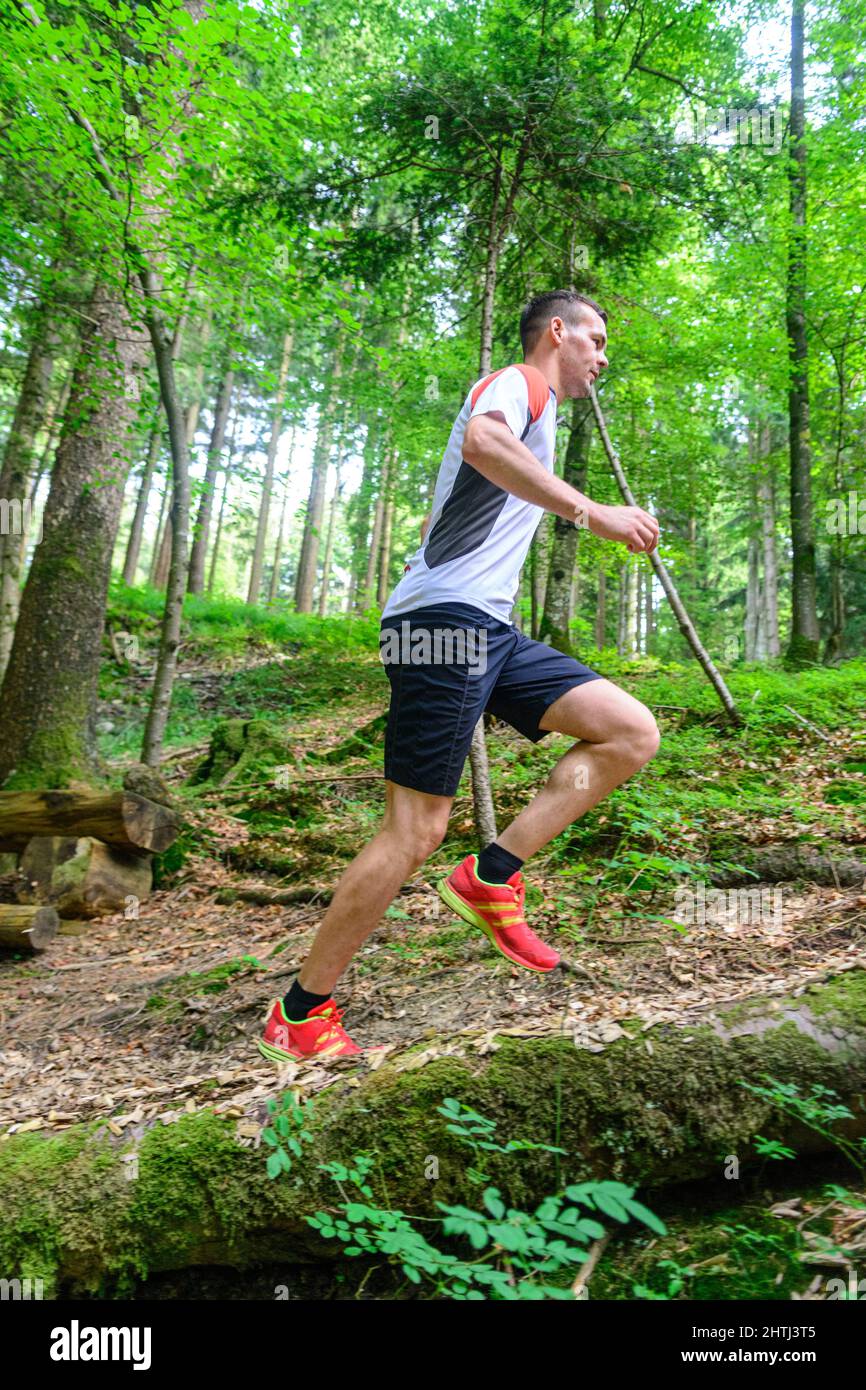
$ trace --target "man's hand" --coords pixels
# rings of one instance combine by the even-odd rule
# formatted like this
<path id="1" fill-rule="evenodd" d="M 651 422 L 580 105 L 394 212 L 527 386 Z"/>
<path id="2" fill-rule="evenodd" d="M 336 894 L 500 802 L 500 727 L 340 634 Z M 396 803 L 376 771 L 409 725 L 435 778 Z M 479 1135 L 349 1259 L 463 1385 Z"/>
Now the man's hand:
<path id="1" fill-rule="evenodd" d="M 656 519 L 637 506 L 612 506 L 595 503 L 587 515 L 586 525 L 591 532 L 601 538 L 625 544 L 630 553 L 651 552 L 658 546 L 659 526 Z"/>

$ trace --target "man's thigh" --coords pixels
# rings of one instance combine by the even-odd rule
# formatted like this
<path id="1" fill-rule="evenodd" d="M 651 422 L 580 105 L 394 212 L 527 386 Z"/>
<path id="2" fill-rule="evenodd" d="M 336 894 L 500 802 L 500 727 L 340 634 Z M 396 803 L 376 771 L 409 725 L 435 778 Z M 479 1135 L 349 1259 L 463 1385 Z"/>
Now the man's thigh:
<path id="1" fill-rule="evenodd" d="M 637 699 L 608 680 L 601 678 L 567 691 L 551 704 L 540 721 L 540 728 L 590 742 L 605 742 L 625 736 L 651 732 L 655 727 L 655 720 L 650 710 Z"/>
<path id="2" fill-rule="evenodd" d="M 517 634 L 517 638 L 497 676 L 486 705 L 489 712 L 507 722 L 532 742 L 539 742 L 552 729 L 542 722 L 547 710 L 567 692 L 604 681 L 598 672 L 543 642 L 536 641 L 523 634 Z"/>
<path id="3" fill-rule="evenodd" d="M 384 822 L 385 828 L 407 838 L 415 839 L 419 833 L 430 831 L 433 835 L 440 831 L 444 837 L 454 798 L 450 796 L 434 795 L 404 786 L 391 780 L 385 780 L 386 800 Z"/>
<path id="4" fill-rule="evenodd" d="M 454 619 L 446 608 L 429 607 L 396 620 L 407 629 L 407 639 L 386 644 L 384 634 L 395 629 L 383 624 L 381 653 L 391 687 L 391 699 L 385 733 L 384 776 L 389 782 L 430 795 L 453 797 L 457 790 L 474 728 L 514 640 L 507 626 L 479 612 L 478 620 Z M 462 630 L 480 638 L 470 646 L 441 642 L 438 650 L 433 638 Z M 413 646 L 417 638 L 426 636 L 430 641 Z"/>

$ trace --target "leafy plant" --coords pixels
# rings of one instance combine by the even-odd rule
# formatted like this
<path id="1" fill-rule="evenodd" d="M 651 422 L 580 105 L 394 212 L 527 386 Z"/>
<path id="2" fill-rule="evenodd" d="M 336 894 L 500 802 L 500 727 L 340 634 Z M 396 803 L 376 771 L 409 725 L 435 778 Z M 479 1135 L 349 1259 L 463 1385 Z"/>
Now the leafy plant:
<path id="1" fill-rule="evenodd" d="M 325 1239 L 341 1241 L 346 1256 L 382 1256 L 399 1270 L 410 1285 L 427 1285 L 432 1296 L 462 1301 L 574 1299 L 569 1272 L 587 1260 L 589 1243 L 607 1234 L 595 1214 L 602 1214 L 622 1224 L 635 1219 L 662 1236 L 667 1230 L 659 1218 L 634 1198 L 634 1190 L 623 1183 L 608 1181 L 573 1184 L 547 1197 L 530 1213 L 508 1206 L 497 1186 L 484 1186 L 479 1209 L 436 1202 L 443 1216 L 427 1220 L 440 1225 L 442 1236 L 469 1245 L 472 1258 L 437 1248 L 417 1227 L 422 1219 L 377 1203 L 370 1180 L 376 1157 L 361 1151 L 348 1163 L 333 1161 L 319 1165 L 336 1183 L 343 1199 L 337 1213 L 320 1210 L 306 1220 Z M 493 1151 L 505 1154 L 534 1149 L 562 1154 L 555 1146 L 517 1139 L 501 1145 L 494 1137 L 495 1123 L 453 1098 L 446 1098 L 437 1110 L 448 1122 L 446 1128 L 479 1156 Z M 295 1123 L 300 1138 L 309 1137 L 306 1125 L 313 1103 L 301 1107 L 289 1092 L 273 1130 L 264 1133 L 276 1151 L 268 1157 L 268 1172 L 273 1178 L 292 1165 L 279 1140 Z M 473 1183 L 487 1182 L 478 1165 L 469 1172 Z M 288 1139 L 288 1147 L 299 1156 L 301 1143 Z"/>
<path id="2" fill-rule="evenodd" d="M 262 1138 L 274 1150 L 267 1157 L 267 1175 L 273 1179 L 282 1173 L 291 1171 L 292 1163 L 289 1152 L 299 1159 L 302 1155 L 302 1142 L 311 1143 L 313 1137 L 307 1125 L 313 1114 L 312 1101 L 300 1103 L 295 1093 L 287 1091 L 277 1100 L 268 1100 L 267 1108 L 272 1117 L 272 1125 L 263 1129 Z"/>
<path id="3" fill-rule="evenodd" d="M 809 1094 L 802 1097 L 796 1084 L 779 1082 L 768 1075 L 762 1074 L 768 1085 L 762 1086 L 742 1081 L 738 1083 L 796 1118 L 823 1136 L 843 1153 L 861 1173 L 866 1172 L 866 1138 L 862 1137 L 853 1142 L 835 1133 L 831 1126 L 839 1120 L 855 1118 L 850 1108 L 839 1100 L 836 1092 L 818 1083 L 813 1085 Z M 764 1148 L 759 1151 L 770 1157 L 781 1156 Z M 784 1156 L 793 1157 L 792 1151 L 784 1150 Z M 774 1141 L 761 1139 L 765 1146 Z"/>

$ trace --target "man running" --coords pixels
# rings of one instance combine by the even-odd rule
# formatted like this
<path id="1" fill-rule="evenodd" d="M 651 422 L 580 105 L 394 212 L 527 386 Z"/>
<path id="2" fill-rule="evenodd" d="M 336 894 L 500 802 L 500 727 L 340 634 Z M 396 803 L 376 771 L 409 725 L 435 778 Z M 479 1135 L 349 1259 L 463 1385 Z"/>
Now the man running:
<path id="1" fill-rule="evenodd" d="M 332 993 L 340 976 L 406 881 L 441 844 L 476 723 L 486 709 L 536 743 L 554 731 L 578 740 L 557 762 L 543 788 L 498 837 L 478 854 L 470 854 L 439 885 L 440 895 L 456 913 L 485 932 L 493 946 L 511 961 L 535 972 L 551 972 L 561 958 L 532 932 L 524 916 L 523 863 L 655 756 L 660 739 L 655 719 L 644 705 L 585 665 L 519 633 L 510 620 L 520 572 L 544 509 L 636 552 L 651 552 L 658 543 L 658 522 L 639 507 L 599 505 L 554 475 L 556 405 L 567 398 L 586 398 L 607 361 L 606 313 L 593 301 L 573 291 L 556 291 L 533 298 L 520 318 L 524 362 L 497 370 L 473 385 L 455 422 L 438 475 L 428 529 L 383 610 L 380 653 L 392 689 L 385 743 L 386 808 L 381 829 L 344 871 L 304 964 L 286 997 L 275 1002 L 258 1048 L 274 1061 L 360 1053 L 345 1031 Z"/>

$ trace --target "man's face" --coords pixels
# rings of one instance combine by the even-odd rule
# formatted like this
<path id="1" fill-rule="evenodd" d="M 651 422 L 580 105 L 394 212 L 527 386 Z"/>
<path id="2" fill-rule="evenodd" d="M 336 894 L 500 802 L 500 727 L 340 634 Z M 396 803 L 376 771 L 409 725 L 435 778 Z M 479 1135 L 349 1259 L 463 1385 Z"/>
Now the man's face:
<path id="1" fill-rule="evenodd" d="M 570 324 L 560 319 L 553 319 L 554 331 L 559 340 L 561 380 L 565 398 L 584 398 L 590 395 L 591 386 L 598 376 L 609 364 L 605 354 L 607 335 L 604 322 L 596 311 L 587 306 L 582 306 L 582 316 L 577 323 Z"/>

